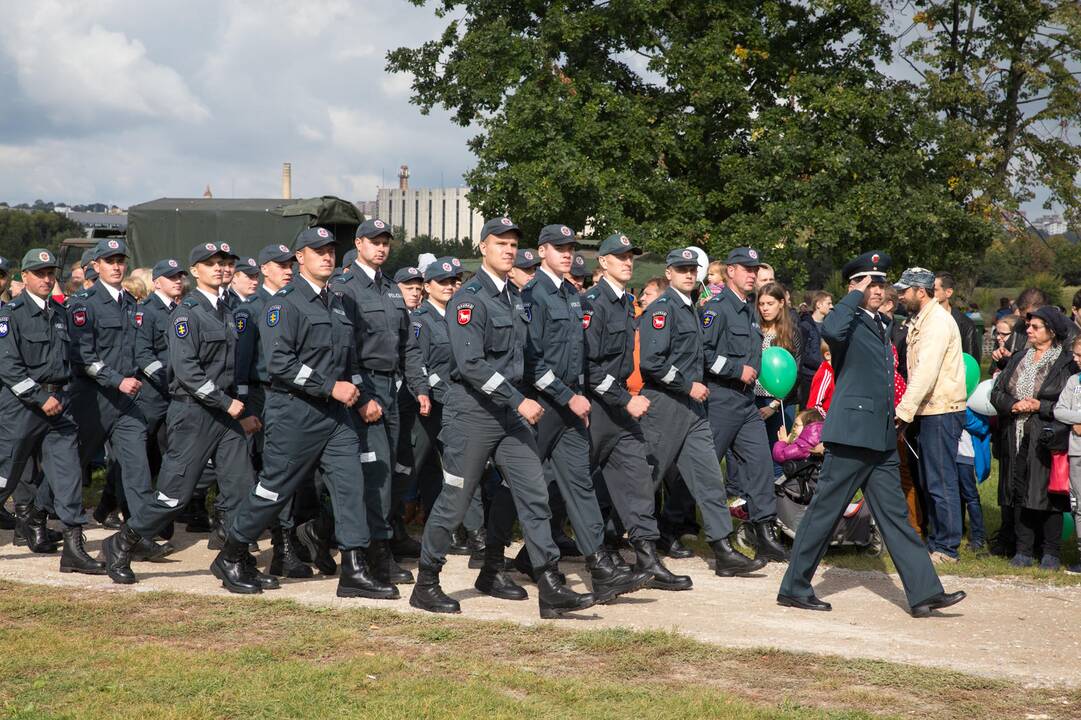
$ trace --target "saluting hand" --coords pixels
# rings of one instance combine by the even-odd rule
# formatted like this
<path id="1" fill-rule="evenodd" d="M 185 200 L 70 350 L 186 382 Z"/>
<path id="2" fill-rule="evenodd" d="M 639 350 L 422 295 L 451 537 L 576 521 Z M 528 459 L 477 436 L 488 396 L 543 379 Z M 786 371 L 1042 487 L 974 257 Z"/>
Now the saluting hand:
<path id="1" fill-rule="evenodd" d="M 331 396 L 336 400 L 348 407 L 352 407 L 357 401 L 359 397 L 359 392 L 354 384 L 344 381 L 336 381 L 331 392 Z"/>
<path id="2" fill-rule="evenodd" d="M 50 395 L 42 405 L 42 410 L 46 416 L 50 416 L 50 417 L 58 415 L 62 410 L 62 405 L 55 396 Z"/>
<path id="3" fill-rule="evenodd" d="M 535 425 L 544 414 L 544 410 L 542 406 L 532 399 L 526 398 L 519 405 L 517 409 L 518 413 L 531 425 Z"/>
<path id="4" fill-rule="evenodd" d="M 639 419 L 647 412 L 650 405 L 649 399 L 642 395 L 634 395 L 625 407 L 627 411 L 635 420 Z"/>

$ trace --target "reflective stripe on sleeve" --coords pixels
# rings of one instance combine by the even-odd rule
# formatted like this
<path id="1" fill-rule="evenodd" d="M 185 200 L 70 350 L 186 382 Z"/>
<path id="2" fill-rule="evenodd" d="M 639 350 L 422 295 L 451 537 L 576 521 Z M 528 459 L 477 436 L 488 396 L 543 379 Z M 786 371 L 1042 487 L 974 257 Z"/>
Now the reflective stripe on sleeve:
<path id="1" fill-rule="evenodd" d="M 661 382 L 667 384 L 672 382 L 676 377 L 679 371 L 673 364 L 669 369 L 667 373 L 662 377 Z"/>
<path id="2" fill-rule="evenodd" d="M 210 393 L 214 391 L 216 387 L 213 381 L 208 381 L 195 391 L 195 396 L 202 401 L 208 398 Z"/>
<path id="3" fill-rule="evenodd" d="M 432 373 L 428 378 L 429 386 L 433 387 L 439 383 L 441 379 L 438 374 Z"/>
<path id="4" fill-rule="evenodd" d="M 91 377 L 96 377 L 105 366 L 103 362 L 98 361 L 93 363 L 86 367 L 87 374 Z"/>
<path id="5" fill-rule="evenodd" d="M 482 391 L 489 395 L 493 393 L 506 378 L 496 371 L 481 388 Z"/>
<path id="6" fill-rule="evenodd" d="M 306 364 L 302 364 L 301 368 L 293 380 L 293 384 L 302 387 L 304 384 L 313 373 L 313 369 Z"/>
<path id="7" fill-rule="evenodd" d="M 16 396 L 21 395 L 34 388 L 37 384 L 32 378 L 27 378 L 11 387 L 12 391 Z"/>
<path id="8" fill-rule="evenodd" d="M 608 374 L 595 388 L 596 392 L 602 394 L 608 391 L 612 386 L 615 381 L 615 379 L 612 375 Z"/>
<path id="9" fill-rule="evenodd" d="M 536 389 L 544 391 L 556 378 L 553 371 L 549 369 L 544 375 L 535 382 Z"/>
<path id="10" fill-rule="evenodd" d="M 143 371 L 145 375 L 150 376 L 159 371 L 164 367 L 162 362 L 156 360 L 145 367 Z"/>
<path id="11" fill-rule="evenodd" d="M 723 356 L 718 355 L 715 361 L 710 367 L 710 372 L 714 374 L 719 374 L 726 364 L 727 362 L 727 358 Z"/>

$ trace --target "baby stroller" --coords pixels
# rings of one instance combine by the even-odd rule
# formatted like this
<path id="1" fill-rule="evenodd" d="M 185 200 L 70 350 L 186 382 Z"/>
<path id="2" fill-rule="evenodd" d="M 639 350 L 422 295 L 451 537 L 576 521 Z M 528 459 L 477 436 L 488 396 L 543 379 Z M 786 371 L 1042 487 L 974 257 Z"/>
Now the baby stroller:
<path id="1" fill-rule="evenodd" d="M 788 538 L 793 539 L 815 491 L 822 462 L 821 458 L 812 458 L 804 460 L 788 461 L 783 464 L 783 474 L 775 486 L 777 498 L 777 526 Z M 882 542 L 865 499 L 861 497 L 849 504 L 834 531 L 830 547 L 855 547 L 865 549 L 869 554 L 878 555 L 882 550 Z M 740 539 L 744 544 L 753 539 L 753 532 L 745 523 L 740 529 Z"/>

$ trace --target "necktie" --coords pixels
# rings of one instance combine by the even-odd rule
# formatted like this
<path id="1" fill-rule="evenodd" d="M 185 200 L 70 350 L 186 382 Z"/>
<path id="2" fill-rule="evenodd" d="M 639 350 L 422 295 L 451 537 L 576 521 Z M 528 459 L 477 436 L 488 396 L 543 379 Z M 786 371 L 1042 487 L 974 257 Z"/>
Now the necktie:
<path id="1" fill-rule="evenodd" d="M 382 289 L 383 287 L 383 275 L 381 270 L 377 270 L 374 277 L 374 283 L 376 287 Z"/>
<path id="2" fill-rule="evenodd" d="M 323 287 L 320 291 L 319 298 L 322 303 L 324 307 L 328 307 L 328 295 L 326 287 Z"/>

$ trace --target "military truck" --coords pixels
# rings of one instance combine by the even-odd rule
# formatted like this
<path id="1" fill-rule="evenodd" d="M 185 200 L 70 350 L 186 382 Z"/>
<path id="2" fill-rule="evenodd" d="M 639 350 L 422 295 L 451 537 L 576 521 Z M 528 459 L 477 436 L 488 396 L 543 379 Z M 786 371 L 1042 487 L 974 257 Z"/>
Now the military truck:
<path id="1" fill-rule="evenodd" d="M 263 199 L 163 198 L 129 207 L 126 240 L 130 257 L 129 267 L 150 267 L 158 260 L 171 257 L 185 264 L 192 247 L 203 242 L 228 243 L 236 254 L 255 256 L 262 247 L 274 243 L 290 246 L 298 233 L 306 227 L 323 226 L 334 233 L 339 260 L 354 244 L 355 229 L 365 219 L 355 205 L 332 195 L 306 199 Z M 77 263 L 85 249 L 94 245 L 102 237 L 115 236 L 115 231 L 96 229 L 88 231 L 87 237 L 66 239 L 61 244 L 60 257 L 66 278 L 73 264 Z"/>

